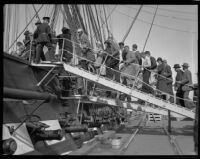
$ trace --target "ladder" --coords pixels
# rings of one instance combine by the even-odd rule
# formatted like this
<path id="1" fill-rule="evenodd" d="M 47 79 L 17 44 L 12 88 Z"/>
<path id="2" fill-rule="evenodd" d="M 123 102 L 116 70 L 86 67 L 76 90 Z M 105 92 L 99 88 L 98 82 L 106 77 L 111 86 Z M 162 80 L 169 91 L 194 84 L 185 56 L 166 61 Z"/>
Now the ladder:
<path id="1" fill-rule="evenodd" d="M 154 96 L 150 94 L 145 93 L 136 89 L 131 89 L 131 87 L 128 87 L 122 84 L 111 80 L 101 76 L 97 76 L 97 75 L 78 67 L 69 65 L 70 64 L 63 63 L 63 64 L 65 71 L 67 71 L 71 73 L 82 77 L 87 79 L 105 86 L 116 90 L 117 91 L 130 95 L 137 98 L 153 104 L 163 108 L 179 114 L 190 118 L 195 119 L 195 114 L 194 110 L 190 110 L 190 109 L 180 106 L 177 105 L 164 100 Z"/>

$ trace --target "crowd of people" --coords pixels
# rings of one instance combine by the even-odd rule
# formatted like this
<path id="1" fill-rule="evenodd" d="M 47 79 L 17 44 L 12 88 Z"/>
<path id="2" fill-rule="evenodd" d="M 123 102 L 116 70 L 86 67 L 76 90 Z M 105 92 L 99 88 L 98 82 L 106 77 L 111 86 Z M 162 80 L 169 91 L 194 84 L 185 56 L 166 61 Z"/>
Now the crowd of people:
<path id="1" fill-rule="evenodd" d="M 156 60 L 149 51 L 139 52 L 137 49 L 137 44 L 132 44 L 132 49 L 121 41 L 117 46 L 111 35 L 104 43 L 104 47 L 99 41 L 96 44 L 97 48 L 95 50 L 91 48 L 91 45 L 87 35 L 81 28 L 77 30 L 77 36 L 78 46 L 75 42 L 75 47 L 73 47 L 71 30 L 65 27 L 62 28 L 62 34 L 56 36 L 54 32 L 51 29 L 49 25 L 50 17 L 43 17 L 43 24 L 39 21 L 35 23 L 36 29 L 33 34 L 27 30 L 24 34 L 26 38 L 23 40 L 24 46 L 21 42 L 17 42 L 18 51 L 13 53 L 13 55 L 22 57 L 24 59 L 33 61 L 34 63 L 38 63 L 42 60 L 46 60 L 43 50 L 44 45 L 48 48 L 48 54 L 52 62 L 53 61 L 62 57 L 62 61 L 72 63 L 73 59 L 73 52 L 75 48 L 79 55 L 78 60 L 78 65 L 84 69 L 116 81 L 130 87 L 135 87 L 146 93 L 156 95 L 171 102 L 174 102 L 173 93 L 173 85 L 176 93 L 176 103 L 184 107 L 193 108 L 194 104 L 189 98 L 189 93 L 192 89 L 192 77 L 188 63 L 184 63 L 181 70 L 180 64 L 175 64 L 174 68 L 177 73 L 174 86 L 173 83 L 171 66 L 168 65 L 166 60 L 160 57 Z M 79 77 L 77 81 L 78 93 L 83 94 L 83 80 Z M 55 50 L 57 43 L 59 47 L 59 52 L 55 55 Z M 130 95 L 123 95 L 124 98 L 127 97 L 127 101 L 131 101 Z M 92 90 L 92 83 L 88 83 L 89 90 Z M 116 98 L 123 97 L 119 93 Z M 111 92 L 107 91 L 108 95 Z"/>

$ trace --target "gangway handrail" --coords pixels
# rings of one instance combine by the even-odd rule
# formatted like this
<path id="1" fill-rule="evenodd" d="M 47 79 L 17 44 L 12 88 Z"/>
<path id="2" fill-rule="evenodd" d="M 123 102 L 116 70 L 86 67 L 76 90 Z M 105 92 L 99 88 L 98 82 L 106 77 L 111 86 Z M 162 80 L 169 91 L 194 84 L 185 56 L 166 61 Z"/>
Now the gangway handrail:
<path id="1" fill-rule="evenodd" d="M 139 99 L 144 100 L 148 102 L 156 105 L 165 109 L 167 109 L 179 114 L 190 117 L 190 118 L 194 119 L 195 117 L 193 110 L 187 109 L 189 108 L 182 107 L 159 98 L 152 95 L 148 94 L 145 93 L 135 89 L 131 89 L 130 87 L 126 86 L 111 80 L 109 80 L 105 78 L 100 76 L 98 78 L 95 74 L 78 67 L 69 65 L 70 64 L 63 63 L 64 69 L 67 71 L 82 77 L 90 80 L 94 82 L 96 82 L 105 86 L 130 95 Z"/>

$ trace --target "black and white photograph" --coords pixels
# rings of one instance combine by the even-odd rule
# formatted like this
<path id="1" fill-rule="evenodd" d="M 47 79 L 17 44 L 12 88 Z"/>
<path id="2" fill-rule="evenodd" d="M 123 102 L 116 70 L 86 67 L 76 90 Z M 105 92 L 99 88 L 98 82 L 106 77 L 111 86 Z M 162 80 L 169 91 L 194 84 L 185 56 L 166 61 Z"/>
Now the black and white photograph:
<path id="1" fill-rule="evenodd" d="M 199 107 L 198 66 L 198 4 L 192 4 L 3 4 L 3 94 L 2 117 L 2 155 L 32 155 L 83 156 L 177 156 L 187 156 L 194 157 L 198 155 Z"/>

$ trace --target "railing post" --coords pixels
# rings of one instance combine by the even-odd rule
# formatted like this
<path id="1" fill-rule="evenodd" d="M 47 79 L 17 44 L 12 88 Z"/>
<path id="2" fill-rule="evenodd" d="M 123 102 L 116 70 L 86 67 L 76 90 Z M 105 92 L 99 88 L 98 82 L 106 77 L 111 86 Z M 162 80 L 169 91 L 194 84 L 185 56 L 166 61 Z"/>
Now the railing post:
<path id="1" fill-rule="evenodd" d="M 168 132 L 171 133 L 171 119 L 170 115 L 171 111 L 169 109 L 168 112 Z"/>
<path id="2" fill-rule="evenodd" d="M 61 62 L 63 62 L 63 56 L 64 44 L 65 40 L 64 42 L 65 38 L 63 38 L 62 49 L 60 59 Z"/>
<path id="3" fill-rule="evenodd" d="M 32 53 L 32 39 L 30 42 L 30 49 L 29 58 L 29 62 L 30 64 L 33 56 Z"/>

